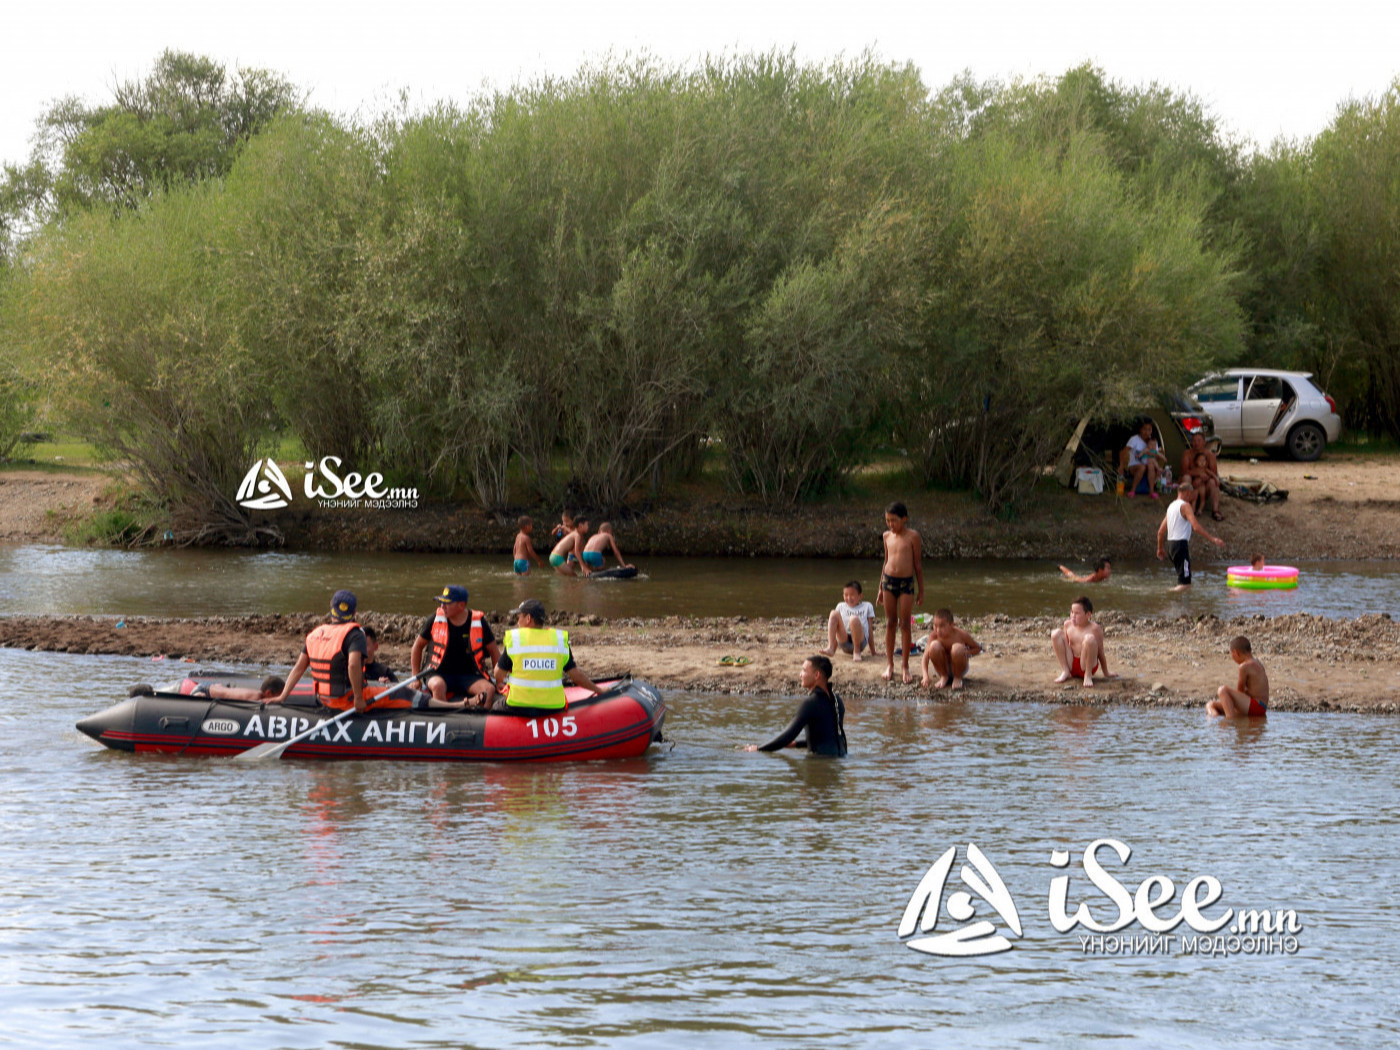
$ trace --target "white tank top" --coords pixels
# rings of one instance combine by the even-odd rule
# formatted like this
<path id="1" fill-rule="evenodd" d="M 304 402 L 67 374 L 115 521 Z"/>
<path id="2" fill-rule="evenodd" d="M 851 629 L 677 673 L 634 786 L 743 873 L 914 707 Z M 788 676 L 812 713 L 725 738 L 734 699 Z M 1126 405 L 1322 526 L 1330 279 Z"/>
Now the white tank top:
<path id="1" fill-rule="evenodd" d="M 1182 511 L 1184 501 L 1177 499 L 1172 502 L 1167 511 L 1167 541 L 1190 540 L 1192 533 L 1192 526 L 1186 519 Z"/>

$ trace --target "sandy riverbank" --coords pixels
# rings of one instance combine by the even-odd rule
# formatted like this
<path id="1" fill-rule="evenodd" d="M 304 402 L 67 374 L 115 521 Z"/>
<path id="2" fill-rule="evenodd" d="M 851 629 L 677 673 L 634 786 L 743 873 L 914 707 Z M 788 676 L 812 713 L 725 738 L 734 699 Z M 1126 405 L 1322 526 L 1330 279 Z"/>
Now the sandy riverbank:
<path id="1" fill-rule="evenodd" d="M 1104 617 L 1110 668 L 1121 675 L 1088 691 L 1077 683 L 1053 685 L 1057 671 L 1047 638 L 1058 619 L 994 617 L 966 623 L 987 651 L 974 661 L 965 696 L 986 700 L 1189 707 L 1202 705 L 1219 684 L 1234 684 L 1235 669 L 1227 654 L 1227 640 L 1240 632 L 1250 636 L 1270 675 L 1275 712 L 1334 710 L 1400 714 L 1400 625 L 1382 614 L 1337 621 L 1303 614 L 1276 618 L 1168 620 L 1108 613 Z M 815 620 L 682 619 L 601 621 L 592 616 L 570 627 L 578 663 L 595 676 L 628 671 L 665 689 L 757 695 L 794 694 L 800 661 L 824 642 L 824 626 Z M 115 618 L 56 616 L 0 617 L 0 646 L 64 652 L 166 658 L 151 664 L 148 680 L 160 683 L 193 668 L 185 663 L 253 662 L 276 672 L 292 664 L 305 633 L 318 621 L 310 616 L 216 617 L 196 620 L 128 618 L 120 629 Z M 837 689 L 854 703 L 869 697 L 952 700 L 948 693 L 880 681 L 883 659 L 858 663 L 840 655 L 835 662 Z M 420 618 L 369 616 L 385 640 L 384 657 L 393 666 L 404 667 Z M 117 698 L 130 682 L 94 682 L 92 703 Z M 721 656 L 743 654 L 752 662 L 742 669 L 718 666 Z"/>
<path id="2" fill-rule="evenodd" d="M 1290 492 L 1287 502 L 1261 506 L 1225 498 L 1223 523 L 1207 523 L 1228 542 L 1223 553 L 1204 543 L 1195 551 L 1198 564 L 1241 561 L 1260 549 L 1272 560 L 1400 559 L 1400 456 L 1332 454 L 1313 465 L 1227 456 L 1221 463 L 1223 473 L 1265 479 Z M 929 557 L 1051 558 L 1084 562 L 1104 553 L 1119 560 L 1152 558 L 1165 501 L 1081 495 L 1047 485 L 1009 522 L 990 516 L 968 494 L 930 491 L 902 494 Z M 620 546 L 628 555 L 874 557 L 879 555 L 885 496 L 850 497 L 786 510 L 765 508 L 735 496 L 719 500 L 691 495 L 656 504 L 636 518 L 615 522 Z M 274 518 L 292 550 L 506 553 L 511 547 L 515 524 L 462 505 L 434 504 L 407 511 L 346 509 L 293 513 L 287 511 Z M 105 508 L 107 477 L 100 474 L 59 474 L 0 470 L 0 542 L 58 541 L 67 522 Z"/>

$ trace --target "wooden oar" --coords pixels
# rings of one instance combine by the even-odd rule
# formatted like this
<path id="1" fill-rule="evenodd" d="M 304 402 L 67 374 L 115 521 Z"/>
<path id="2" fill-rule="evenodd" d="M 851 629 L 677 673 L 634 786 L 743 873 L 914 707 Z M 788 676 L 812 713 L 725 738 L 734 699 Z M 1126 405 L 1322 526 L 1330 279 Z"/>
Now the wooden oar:
<path id="1" fill-rule="evenodd" d="M 354 705 L 332 718 L 318 722 L 309 728 L 285 741 L 265 743 L 235 756 L 233 760 L 237 762 L 252 763 L 268 762 L 278 760 L 290 746 L 314 734 L 324 726 L 329 726 L 355 713 Z M 411 684 L 429 672 L 431 667 L 424 670 L 378 694 L 374 698 L 375 702 L 382 699 L 402 688 Z"/>

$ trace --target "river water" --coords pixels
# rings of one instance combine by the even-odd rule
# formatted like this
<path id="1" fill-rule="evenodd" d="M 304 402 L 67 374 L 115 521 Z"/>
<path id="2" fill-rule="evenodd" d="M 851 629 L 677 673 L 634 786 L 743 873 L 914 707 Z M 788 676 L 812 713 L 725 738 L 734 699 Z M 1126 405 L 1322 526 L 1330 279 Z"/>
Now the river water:
<path id="1" fill-rule="evenodd" d="M 72 727 L 149 674 L 149 661 L 0 650 L 0 867 L 0 1045 L 31 1047 L 182 1047 L 735 1046 L 1074 1046 L 1121 1038 L 1154 1047 L 1394 1045 L 1400 1034 L 1400 908 L 1393 893 L 1400 814 L 1400 718 L 1291 714 L 1245 725 L 1213 723 L 1194 711 L 856 701 L 847 718 L 852 757 L 843 761 L 733 751 L 781 728 L 795 701 L 669 695 L 671 746 L 630 762 L 531 767 L 289 762 L 254 768 L 213 759 L 137 756 L 103 750 Z M 1297 954 L 1202 954 L 1086 953 L 1077 934 L 1056 932 L 1046 910 L 1053 849 L 1070 852 L 1068 908 L 1083 900 L 1101 920 L 1116 910 L 1086 879 L 1079 859 L 1089 842 L 1105 836 L 1133 847 L 1125 866 L 1105 848 L 1097 856 L 1130 891 L 1153 874 L 1171 877 L 1179 893 L 1197 875 L 1218 878 L 1224 894 L 1212 908 L 1295 909 Z M 938 958 L 905 948 L 896 930 L 916 883 L 950 845 L 958 852 L 936 932 L 950 931 L 969 842 L 979 846 L 1015 901 L 1023 937 L 974 894 L 975 912 L 1013 940 L 1011 951 L 975 959 Z"/>
<path id="2" fill-rule="evenodd" d="M 0 547 L 0 614 L 34 612 L 192 616 L 325 611 L 332 591 L 345 586 L 357 592 L 361 609 L 392 613 L 427 613 L 444 583 L 466 584 L 476 607 L 504 611 L 528 596 L 541 598 L 548 608 L 608 616 L 822 616 L 839 600 L 845 581 L 862 580 L 868 597 L 875 601 L 881 564 L 873 560 L 666 558 L 637 558 L 642 577 L 628 582 L 570 579 L 536 570 L 527 578 L 514 577 L 503 557 L 420 554 L 331 554 L 197 550 L 118 551 L 31 545 Z M 1176 579 L 1170 563 L 1118 564 L 1110 581 L 1089 588 L 1097 607 L 1141 615 L 1277 615 L 1302 611 L 1340 617 L 1400 609 L 1400 567 L 1391 562 L 1303 562 L 1300 587 L 1293 591 L 1242 591 L 1225 586 L 1225 566 L 1198 570 L 1197 585 L 1186 596 L 1168 593 Z M 1017 560 L 951 560 L 925 562 L 926 611 L 946 604 L 960 616 L 1061 614 L 1086 587 L 1063 579 L 1052 562 Z"/>

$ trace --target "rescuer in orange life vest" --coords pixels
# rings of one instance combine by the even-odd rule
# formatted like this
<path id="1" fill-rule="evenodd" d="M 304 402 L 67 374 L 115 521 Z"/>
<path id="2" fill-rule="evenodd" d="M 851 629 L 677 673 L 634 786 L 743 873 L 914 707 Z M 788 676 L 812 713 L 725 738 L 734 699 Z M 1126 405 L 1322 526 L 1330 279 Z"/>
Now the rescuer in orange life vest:
<path id="1" fill-rule="evenodd" d="M 429 649 L 428 671 L 423 684 L 431 693 L 433 707 L 490 707 L 496 692 L 490 678 L 492 667 L 500 658 L 500 649 L 482 612 L 468 608 L 469 591 L 463 585 L 448 585 L 436 598 L 438 608 L 434 615 L 425 620 L 411 651 L 411 669 L 416 675 L 423 665 L 423 653 Z M 447 703 L 449 692 L 463 699 L 457 703 Z"/>
<path id="2" fill-rule="evenodd" d="M 364 688 L 363 668 L 367 646 L 364 630 L 355 622 L 356 596 L 348 590 L 339 590 L 333 596 L 328 621 L 308 634 L 301 654 L 277 697 L 265 702 L 273 704 L 284 704 L 308 667 L 312 673 L 316 698 L 325 706 L 344 709 L 351 700 L 356 711 L 362 713 L 368 709 Z M 408 707 L 410 701 L 389 699 L 382 704 L 386 707 Z"/>

